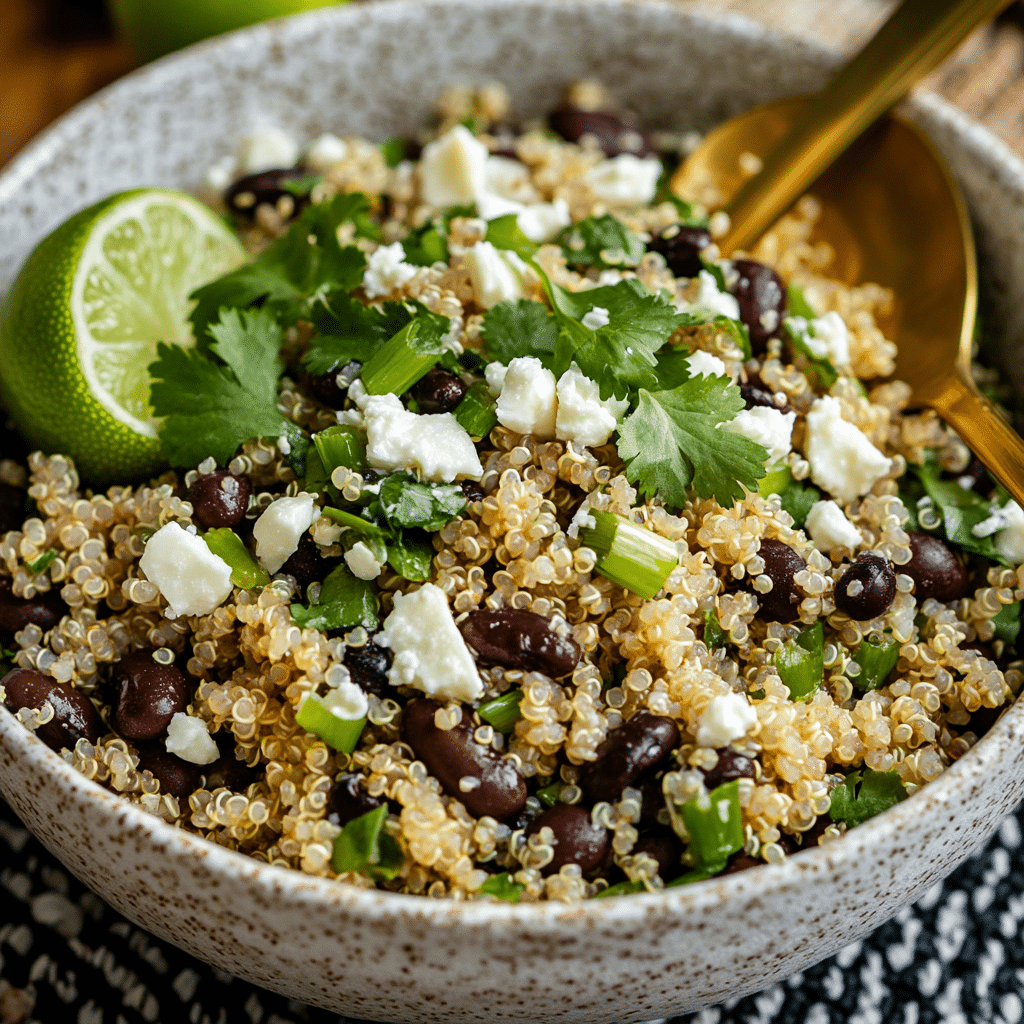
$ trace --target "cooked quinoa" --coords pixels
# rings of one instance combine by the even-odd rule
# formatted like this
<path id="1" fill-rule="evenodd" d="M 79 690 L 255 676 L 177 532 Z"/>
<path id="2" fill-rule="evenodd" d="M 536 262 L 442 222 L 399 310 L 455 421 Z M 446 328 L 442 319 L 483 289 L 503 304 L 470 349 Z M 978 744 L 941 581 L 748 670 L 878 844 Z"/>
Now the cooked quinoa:
<path id="1" fill-rule="evenodd" d="M 512 128 L 503 88 L 456 89 L 442 97 L 438 127 L 404 152 L 471 134 L 499 158 L 505 210 L 540 208 L 554 223 L 532 257 L 552 286 L 575 296 L 633 279 L 691 317 L 672 329 L 667 350 L 690 351 L 689 381 L 706 372 L 772 428 L 754 438 L 786 449 L 724 503 L 690 482 L 682 502 L 666 501 L 620 451 L 626 412 L 603 406 L 618 422 L 601 444 L 579 443 L 580 427 L 522 433 L 503 422 L 534 417 L 541 362 L 511 365 L 491 380 L 488 318 L 501 301 L 551 304 L 548 283 L 522 260 L 504 259 L 494 302 L 481 258 L 490 222 L 462 201 L 429 204 L 426 165 L 364 139 L 324 137 L 309 146 L 300 171 L 238 165 L 217 167 L 207 201 L 236 216 L 243 241 L 254 255 L 284 235 L 304 206 L 364 192 L 375 233 L 344 223 L 337 241 L 360 249 L 369 264 L 352 293 L 362 304 L 413 303 L 445 320 L 446 376 L 430 380 L 496 401 L 499 422 L 472 445 L 483 473 L 453 467 L 454 446 L 438 453 L 433 477 L 420 463 L 335 465 L 316 489 L 296 470 L 288 437 L 245 440 L 229 460 L 203 459 L 144 484 L 90 492 L 63 454 L 0 461 L 3 494 L 32 502 L 32 516 L 0 536 L 0 631 L 14 666 L 86 697 L 99 717 L 96 738 L 49 742 L 81 773 L 176 826 L 262 861 L 353 885 L 457 899 L 565 900 L 645 890 L 781 860 L 815 844 L 839 841 L 848 827 L 914 792 L 967 752 L 1022 686 L 1014 644 L 1024 590 L 1020 525 L 959 437 L 930 412 L 908 412 L 909 388 L 891 377 L 896 347 L 884 335 L 893 296 L 877 285 L 848 286 L 828 278 L 830 251 L 810 239 L 820 208 L 808 196 L 748 254 L 791 286 L 786 331 L 767 314 L 746 325 L 751 354 L 732 316 L 738 263 L 718 261 L 711 234 L 700 248 L 701 274 L 674 274 L 680 231 L 705 232 L 700 195 L 689 210 L 646 185 L 655 147 L 594 83 L 577 83 L 546 127 Z M 226 585 L 227 596 L 203 612 L 149 578 L 140 563 L 152 538 L 173 523 L 194 537 L 212 524 L 196 512 L 211 478 L 247 480 L 232 530 L 268 572 L 256 586 Z M 313 375 L 301 359 L 329 330 L 305 315 L 286 327 L 278 408 L 304 436 L 346 424 L 375 450 L 358 359 Z M 460 509 L 429 533 L 429 580 L 398 571 L 369 531 L 321 511 L 328 506 L 358 516 L 393 469 L 458 492 Z M 672 562 L 649 598 L 603 573 L 610 557 L 598 542 L 599 522 L 638 527 Z M 843 497 L 822 485 L 829 468 L 810 454 L 817 418 L 855 427 L 856 443 L 883 468 Z M 158 666 L 162 699 L 186 678 L 176 723 L 139 740 L 118 734 L 139 653 L 144 676 Z M 326 627 L 315 615 L 334 568 L 365 583 L 376 604 L 375 623 Z M 367 719 L 350 754 L 296 721 L 309 695 L 349 701 L 341 722 Z M 422 589 L 422 626 L 455 651 L 441 673 L 387 646 L 411 645 L 399 607 Z M 566 241 L 569 226 L 612 215 L 642 247 L 635 258 Z M 42 730 L 66 713 L 51 698 L 29 701 L 15 671 L 5 677 L 7 705 L 29 729 Z M 310 494 L 312 511 L 271 569 L 269 510 Z M 990 509 L 962 552 L 934 482 Z M 823 337 L 839 320 L 846 345 L 818 356 L 814 328 L 793 320 L 793 294 L 802 294 Z M 447 258 L 407 263 L 402 245 L 433 226 Z M 738 815 L 729 836 L 701 836 L 710 793 Z M 921 571 L 920 536 L 945 551 L 938 584 Z M 870 651 L 891 651 L 892 663 L 866 690 Z M 519 404 L 501 401 L 517 371 L 527 379 Z M 580 322 L 593 331 L 608 323 L 608 310 L 592 307 Z M 473 641 L 490 629 L 508 650 L 494 654 Z M 417 384 L 407 392 L 421 413 L 436 399 Z M 658 147 L 680 153 L 686 140 L 666 137 Z M 377 828 L 359 862 L 360 830 Z M 857 459 L 837 487 L 866 471 Z"/>

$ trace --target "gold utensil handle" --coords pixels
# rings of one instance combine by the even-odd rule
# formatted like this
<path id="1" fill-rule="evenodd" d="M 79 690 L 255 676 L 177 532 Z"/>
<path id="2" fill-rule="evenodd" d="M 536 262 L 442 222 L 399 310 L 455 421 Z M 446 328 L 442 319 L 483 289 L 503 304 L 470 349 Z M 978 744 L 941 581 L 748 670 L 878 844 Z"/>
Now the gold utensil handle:
<path id="1" fill-rule="evenodd" d="M 723 254 L 751 246 L 794 203 L 815 180 L 879 116 L 898 102 L 914 84 L 936 67 L 975 27 L 1007 6 L 1010 0 L 905 0 L 860 53 L 851 60 L 813 100 L 788 137 L 765 160 L 763 169 L 740 189 L 726 207 L 732 225 L 724 237 L 716 240 Z"/>
<path id="2" fill-rule="evenodd" d="M 989 470 L 1019 504 L 1024 506 L 1024 442 L 997 410 L 972 384 L 957 376 L 951 378 L 940 394 L 932 398 L 929 403 L 977 455 Z"/>

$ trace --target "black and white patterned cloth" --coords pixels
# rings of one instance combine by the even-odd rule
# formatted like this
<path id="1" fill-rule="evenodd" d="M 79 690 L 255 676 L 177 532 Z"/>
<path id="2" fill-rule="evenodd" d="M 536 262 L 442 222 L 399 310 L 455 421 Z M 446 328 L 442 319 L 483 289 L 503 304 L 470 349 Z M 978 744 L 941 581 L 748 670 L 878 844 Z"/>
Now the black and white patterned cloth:
<path id="1" fill-rule="evenodd" d="M 5 803 L 0 806 L 0 1024 L 267 1024 L 358 1024 L 332 1013 L 297 1004 L 207 966 L 125 920 L 82 885 L 34 840 Z M 1003 822 L 989 845 L 947 880 L 864 940 L 849 945 L 832 958 L 757 995 L 658 1024 L 1019 1024 L 1024 1018 L 1024 808 Z"/>

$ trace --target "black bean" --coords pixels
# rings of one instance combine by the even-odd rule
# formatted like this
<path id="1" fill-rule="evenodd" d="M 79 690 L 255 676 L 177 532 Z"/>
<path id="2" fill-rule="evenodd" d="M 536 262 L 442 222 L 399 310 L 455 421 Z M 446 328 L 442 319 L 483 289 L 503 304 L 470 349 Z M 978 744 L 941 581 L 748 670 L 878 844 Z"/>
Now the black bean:
<path id="1" fill-rule="evenodd" d="M 753 379 L 739 386 L 746 410 L 758 407 L 763 407 L 775 409 L 784 413 L 789 412 L 791 408 L 785 400 L 780 401 L 774 393 L 765 388 L 760 380 Z"/>
<path id="2" fill-rule="evenodd" d="M 790 622 L 796 618 L 802 597 L 794 581 L 795 575 L 808 567 L 806 561 L 791 547 L 775 539 L 762 538 L 759 551 L 765 566 L 764 572 L 772 581 L 772 589 L 766 594 L 757 594 L 762 618 L 769 621 Z"/>
<path id="3" fill-rule="evenodd" d="M 710 770 L 701 769 L 706 787 L 709 791 L 719 786 L 739 778 L 748 778 L 752 779 L 756 778 L 755 765 L 753 760 L 726 747 L 718 751 L 718 760 L 716 766 Z"/>
<path id="4" fill-rule="evenodd" d="M 959 484 L 969 490 L 973 490 L 982 495 L 987 495 L 993 490 L 993 483 L 986 467 L 977 456 L 972 454 L 970 460 L 964 470 L 956 477 Z"/>
<path id="5" fill-rule="evenodd" d="M 153 777 L 160 782 L 160 792 L 184 800 L 200 787 L 203 775 L 206 767 L 186 761 L 167 751 L 162 741 L 153 741 L 136 745 L 139 758 L 138 771 L 150 771 Z"/>
<path id="6" fill-rule="evenodd" d="M 45 632 L 53 628 L 69 610 L 56 590 L 52 589 L 29 600 L 16 597 L 13 592 L 13 582 L 10 577 L 0 576 L 0 633 L 16 633 L 33 623 Z"/>
<path id="7" fill-rule="evenodd" d="M 349 671 L 352 681 L 358 684 L 364 691 L 383 697 L 388 694 L 390 686 L 388 674 L 393 658 L 392 652 L 388 649 L 380 646 L 371 639 L 361 647 L 346 647 L 343 660 Z"/>
<path id="8" fill-rule="evenodd" d="M 836 607 L 851 618 L 860 621 L 872 619 L 884 613 L 888 609 L 896 595 L 896 575 L 887 559 L 873 552 L 861 552 L 837 582 L 834 595 Z"/>
<path id="9" fill-rule="evenodd" d="M 579 774 L 579 785 L 591 802 L 604 801 L 614 802 L 620 800 L 623 789 L 634 784 L 646 770 L 654 766 L 679 745 L 681 739 L 677 724 L 670 719 L 647 711 L 640 711 L 609 734 L 596 750 L 597 760 L 585 764 Z"/>
<path id="10" fill-rule="evenodd" d="M 982 707 L 977 711 L 971 714 L 970 718 L 969 729 L 980 737 L 986 734 L 1007 708 L 1006 705 L 995 708 Z"/>
<path id="11" fill-rule="evenodd" d="M 732 262 L 739 276 L 730 288 L 731 293 L 737 298 L 741 320 L 749 329 L 752 352 L 758 354 L 765 350 L 768 340 L 781 335 L 786 303 L 786 292 L 781 278 L 769 267 L 754 260 L 739 259 Z"/>
<path id="12" fill-rule="evenodd" d="M 656 769 L 646 773 L 634 783 L 634 787 L 641 792 L 641 814 L 639 824 L 640 829 L 655 827 L 658 823 L 658 814 L 666 806 L 663 790 L 663 784 L 664 772 Z"/>
<path id="13" fill-rule="evenodd" d="M 827 828 L 832 822 L 831 818 L 827 813 L 818 817 L 810 829 L 800 833 L 800 844 L 796 852 L 814 847 L 820 845 L 820 839 Z"/>
<path id="14" fill-rule="evenodd" d="M 187 500 L 193 505 L 193 517 L 199 525 L 207 529 L 236 526 L 243 518 L 248 508 L 251 486 L 248 477 L 233 474 L 226 470 L 218 470 L 197 479 L 188 489 Z"/>
<path id="15" fill-rule="evenodd" d="M 537 671 L 554 678 L 565 676 L 574 670 L 581 656 L 581 649 L 573 639 L 560 636 L 551 630 L 547 618 L 536 613 L 516 609 L 503 608 L 499 609 L 483 609 L 472 612 L 458 625 L 465 640 L 477 653 L 478 659 L 482 662 L 525 671 Z"/>
<path id="16" fill-rule="evenodd" d="M 743 851 L 740 851 L 729 858 L 726 868 L 719 875 L 726 875 L 743 871 L 762 866 L 766 863 L 764 860 L 752 856 Z"/>
<path id="17" fill-rule="evenodd" d="M 290 575 L 295 578 L 302 593 L 312 582 L 322 582 L 330 572 L 341 560 L 337 558 L 325 558 L 321 556 L 320 549 L 309 533 L 304 533 L 300 539 L 297 547 L 281 567 L 279 572 Z"/>
<path id="18" fill-rule="evenodd" d="M 305 379 L 307 389 L 316 399 L 332 409 L 342 409 L 347 397 L 348 385 L 339 383 L 339 377 L 344 381 L 352 381 L 358 374 L 356 370 L 360 364 L 353 362 L 349 362 L 320 375 L 308 375 Z"/>
<path id="19" fill-rule="evenodd" d="M 486 492 L 480 483 L 470 480 L 465 480 L 460 482 L 460 486 L 469 505 L 482 500 L 486 497 Z"/>
<path id="20" fill-rule="evenodd" d="M 326 818 L 334 824 L 342 827 L 350 821 L 379 807 L 384 802 L 379 798 L 371 796 L 360 782 L 362 776 L 355 774 L 343 774 L 334 781 L 328 796 Z"/>
<path id="21" fill-rule="evenodd" d="M 586 136 L 593 137 L 601 150 L 608 158 L 628 153 L 641 157 L 654 155 L 656 151 L 649 137 L 632 124 L 628 123 L 618 114 L 607 111 L 596 111 L 565 105 L 551 112 L 548 119 L 550 128 L 565 140 L 576 144 Z"/>
<path id="22" fill-rule="evenodd" d="M 65 749 L 73 750 L 79 738 L 84 738 L 92 743 L 97 742 L 106 730 L 95 708 L 87 696 L 70 685 L 61 683 L 33 669 L 15 668 L 6 674 L 0 682 L 6 693 L 4 705 L 12 714 L 23 708 L 40 709 L 46 701 L 53 707 L 54 717 L 35 732 L 38 738 L 55 751 Z"/>
<path id="23" fill-rule="evenodd" d="M 174 714 L 185 712 L 192 695 L 193 687 L 182 672 L 173 664 L 164 665 L 154 661 L 151 650 L 132 652 L 120 660 L 114 667 L 112 678 L 116 693 L 111 724 L 121 736 L 133 740 L 149 740 L 164 736 Z"/>
<path id="24" fill-rule="evenodd" d="M 421 413 L 432 414 L 451 412 L 459 405 L 465 395 L 467 388 L 461 378 L 440 367 L 434 367 L 413 387 L 413 396 L 417 402 Z"/>
<path id="25" fill-rule="evenodd" d="M 257 206 L 267 204 L 276 207 L 282 197 L 289 196 L 293 202 L 292 217 L 310 202 L 308 195 L 302 196 L 291 193 L 286 187 L 286 182 L 306 176 L 302 168 L 289 168 L 287 169 L 273 169 L 243 176 L 231 184 L 224 193 L 225 202 L 231 212 L 251 218 Z"/>
<path id="26" fill-rule="evenodd" d="M 536 816 L 525 829 L 527 837 L 533 835 L 546 826 L 552 829 L 554 857 L 552 861 L 541 870 L 544 875 L 556 874 L 564 864 L 577 864 L 585 875 L 601 867 L 607 858 L 611 844 L 610 834 L 608 830 L 593 823 L 590 810 L 582 806 L 559 803 Z"/>
<path id="27" fill-rule="evenodd" d="M 488 127 L 487 134 L 491 137 L 490 150 L 492 155 L 515 160 L 519 159 L 515 149 L 515 144 L 520 132 L 517 126 L 509 121 L 500 120 L 492 122 Z"/>
<path id="28" fill-rule="evenodd" d="M 261 770 L 257 767 L 251 767 L 237 757 L 233 737 L 230 732 L 226 733 L 215 734 L 214 738 L 221 753 L 217 760 L 208 765 L 202 766 L 202 772 L 205 776 L 204 788 L 211 791 L 224 787 L 234 793 L 244 792 L 259 776 Z"/>
<path id="29" fill-rule="evenodd" d="M 493 747 L 475 742 L 473 723 L 465 710 L 461 723 L 448 731 L 435 726 L 435 713 L 442 705 L 427 699 L 415 699 L 405 706 L 401 723 L 402 738 L 413 750 L 416 756 L 440 782 L 444 791 L 464 804 L 467 810 L 476 817 L 488 815 L 500 821 L 518 813 L 524 806 L 527 794 L 525 782 L 516 769 L 513 761 L 499 754 Z M 474 788 L 462 789 L 460 781 L 467 778 L 479 782 Z"/>
<path id="30" fill-rule="evenodd" d="M 933 597 L 942 602 L 957 600 L 966 595 L 969 589 L 969 577 L 965 566 L 953 551 L 938 538 L 915 532 L 908 532 L 911 559 L 907 564 L 900 567 L 900 571 L 914 579 L 915 593 L 920 602 Z"/>
<path id="31" fill-rule="evenodd" d="M 20 488 L 7 484 L 0 483 L 0 536 L 12 530 L 20 530 L 25 518 L 25 510 L 26 492 Z"/>
<path id="32" fill-rule="evenodd" d="M 680 859 L 684 851 L 682 842 L 672 829 L 665 827 L 660 827 L 641 836 L 634 845 L 632 852 L 633 856 L 644 852 L 658 863 L 658 873 L 664 882 L 670 882 L 684 872 Z"/>
<path id="33" fill-rule="evenodd" d="M 648 243 L 647 250 L 659 253 L 663 256 L 670 271 L 676 278 L 692 278 L 697 276 L 703 267 L 699 254 L 711 244 L 711 237 L 708 231 L 702 228 L 676 224 L 670 226 Z"/>

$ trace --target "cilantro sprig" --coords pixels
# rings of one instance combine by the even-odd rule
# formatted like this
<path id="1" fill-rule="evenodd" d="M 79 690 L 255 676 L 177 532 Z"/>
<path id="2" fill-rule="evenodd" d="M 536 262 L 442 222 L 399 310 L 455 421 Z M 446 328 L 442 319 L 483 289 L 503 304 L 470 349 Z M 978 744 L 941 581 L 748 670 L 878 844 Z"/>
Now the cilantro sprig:
<path id="1" fill-rule="evenodd" d="M 846 775 L 846 781 L 831 792 L 830 817 L 835 822 L 845 822 L 848 827 L 852 828 L 896 805 L 908 797 L 904 784 L 896 770 L 881 772 L 866 768 Z"/>
<path id="2" fill-rule="evenodd" d="M 588 218 L 564 228 L 555 239 L 555 244 L 561 245 L 567 264 L 579 268 L 616 268 L 637 266 L 646 251 L 646 247 L 638 235 L 629 229 L 615 216 L 606 214 L 601 216 Z"/>

